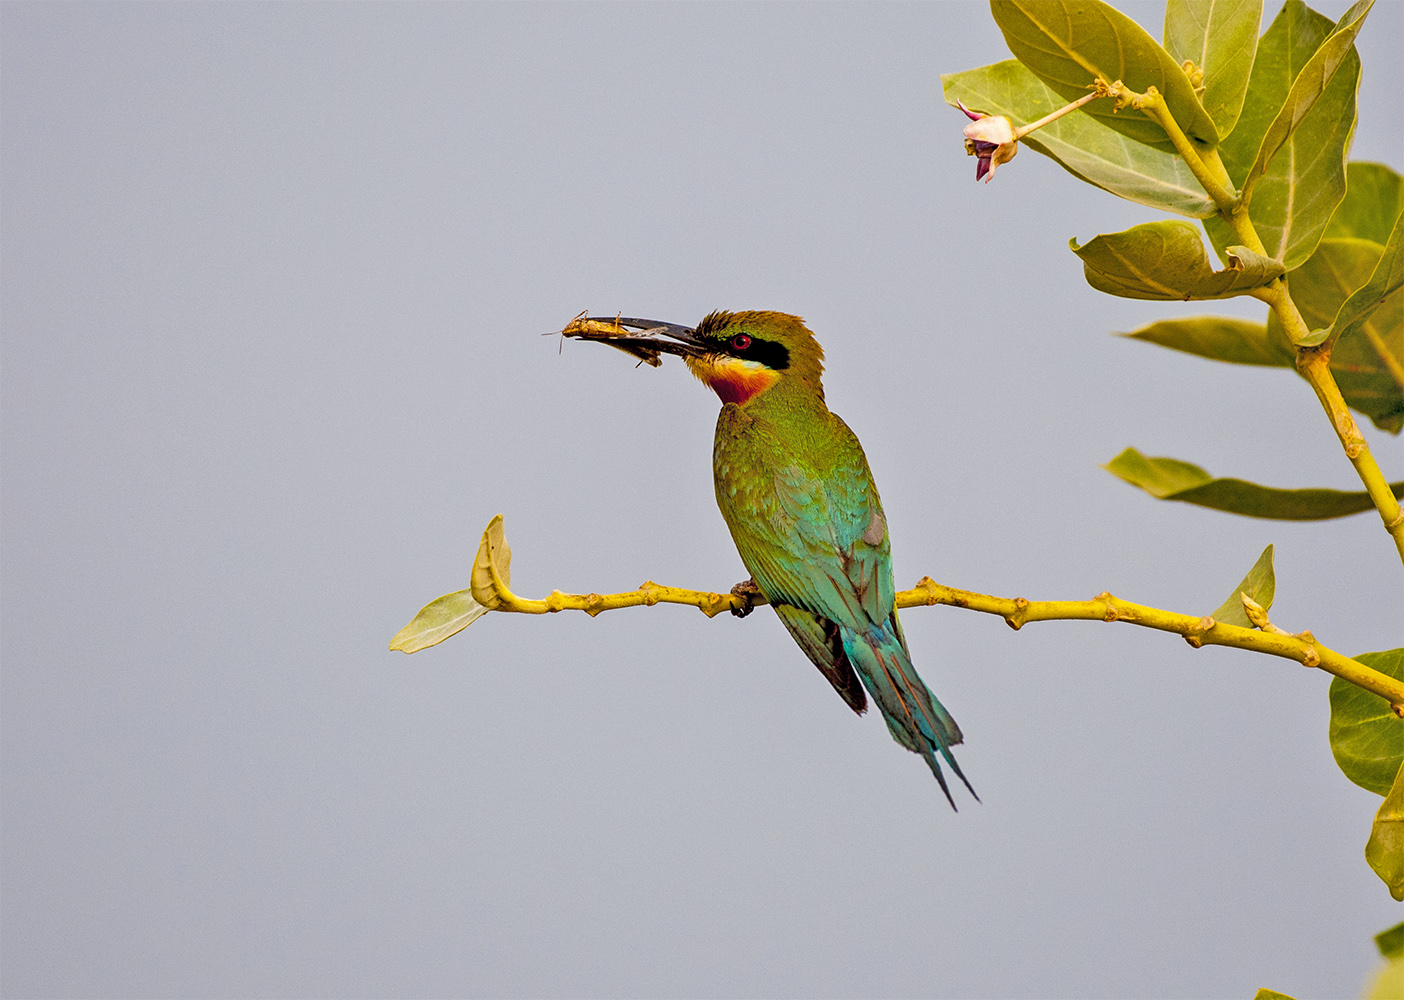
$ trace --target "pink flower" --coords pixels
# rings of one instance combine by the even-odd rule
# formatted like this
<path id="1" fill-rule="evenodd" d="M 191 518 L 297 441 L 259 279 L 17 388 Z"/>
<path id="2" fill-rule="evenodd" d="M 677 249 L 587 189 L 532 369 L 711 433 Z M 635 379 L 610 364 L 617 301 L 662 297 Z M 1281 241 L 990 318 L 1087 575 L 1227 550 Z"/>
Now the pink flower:
<path id="1" fill-rule="evenodd" d="M 966 153 L 979 157 L 976 176 L 977 181 L 984 179 L 987 184 L 992 178 L 998 165 L 1012 160 L 1017 153 L 1018 138 L 1010 119 L 1004 116 L 992 116 L 966 108 L 958 101 L 957 105 L 973 122 L 964 129 Z"/>

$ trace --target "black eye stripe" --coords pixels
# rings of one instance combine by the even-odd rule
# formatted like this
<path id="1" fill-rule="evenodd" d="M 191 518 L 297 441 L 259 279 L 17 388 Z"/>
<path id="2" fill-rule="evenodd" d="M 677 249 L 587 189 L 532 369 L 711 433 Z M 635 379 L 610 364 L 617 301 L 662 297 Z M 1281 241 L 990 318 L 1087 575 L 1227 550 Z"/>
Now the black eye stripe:
<path id="1" fill-rule="evenodd" d="M 788 370 L 789 365 L 789 351 L 782 343 L 756 338 L 743 334 L 737 334 L 720 346 L 721 352 L 736 357 L 758 362 L 776 371 Z M 738 348 L 737 343 L 744 337 L 747 342 L 745 348 Z"/>

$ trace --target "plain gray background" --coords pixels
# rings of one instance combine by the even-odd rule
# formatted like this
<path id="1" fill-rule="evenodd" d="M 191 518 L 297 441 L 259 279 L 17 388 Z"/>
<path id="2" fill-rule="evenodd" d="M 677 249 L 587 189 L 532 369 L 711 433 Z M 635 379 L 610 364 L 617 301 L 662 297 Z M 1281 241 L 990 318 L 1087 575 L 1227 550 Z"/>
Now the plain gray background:
<path id="1" fill-rule="evenodd" d="M 711 497 L 710 443 L 717 402 L 675 362 L 638 370 L 620 353 L 541 337 L 583 309 L 691 323 L 713 308 L 771 308 L 804 314 L 828 352 L 828 400 L 862 438 L 885 499 L 900 587 L 922 576 L 1009 597 L 1086 598 L 1101 591 L 1194 614 L 1216 608 L 1269 541 L 1277 545 L 1277 621 L 1350 654 L 1399 645 L 1400 564 L 1373 514 L 1317 525 L 1266 523 L 1155 501 L 1098 468 L 1127 445 L 1277 486 L 1359 486 L 1309 388 L 1288 371 L 1227 367 L 1109 336 L 1160 317 L 1214 311 L 1261 316 L 1259 304 L 1159 305 L 1108 298 L 1089 289 L 1065 244 L 1160 216 L 1090 189 L 1028 149 L 980 186 L 937 76 L 1009 57 L 984 5 L 4 5 L 0 10 L 3 162 L 3 992 L 10 996 L 1249 996 L 1262 985 L 1303 997 L 1354 995 L 1377 962 L 1371 935 L 1404 917 L 1361 858 L 1377 798 L 1342 777 L 1327 748 L 1326 674 L 1123 625 L 1048 622 L 1014 633 L 998 619 L 952 609 L 912 609 L 903 617 L 918 667 L 967 732 L 960 760 L 985 801 L 952 814 L 920 759 L 899 749 L 876 717 L 854 718 L 766 611 L 741 621 L 674 607 L 543 617 L 495 615 L 412 659 L 385 647 L 424 602 L 465 585 L 482 527 L 504 512 L 517 592 L 630 590 L 644 580 L 721 590 L 745 576 Z M 1383 0 L 1365 25 L 1357 157 L 1401 165 L 1401 3 Z M 1389 477 L 1401 478 L 1399 440 L 1367 430 Z M 1128 7 L 1158 37 L 1163 5 Z"/>

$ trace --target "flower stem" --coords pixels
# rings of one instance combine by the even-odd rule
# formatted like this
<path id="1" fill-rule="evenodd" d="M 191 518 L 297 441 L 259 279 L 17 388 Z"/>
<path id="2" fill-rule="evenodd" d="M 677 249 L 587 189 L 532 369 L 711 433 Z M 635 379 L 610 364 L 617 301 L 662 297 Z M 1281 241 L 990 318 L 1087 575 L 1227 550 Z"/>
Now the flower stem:
<path id="1" fill-rule="evenodd" d="M 1051 123 L 1074 110 L 1080 108 L 1091 101 L 1100 97 L 1109 96 L 1103 89 L 1099 88 L 1092 92 L 1036 121 L 1020 127 L 1015 130 L 1015 139 L 1021 139 L 1028 134 Z"/>

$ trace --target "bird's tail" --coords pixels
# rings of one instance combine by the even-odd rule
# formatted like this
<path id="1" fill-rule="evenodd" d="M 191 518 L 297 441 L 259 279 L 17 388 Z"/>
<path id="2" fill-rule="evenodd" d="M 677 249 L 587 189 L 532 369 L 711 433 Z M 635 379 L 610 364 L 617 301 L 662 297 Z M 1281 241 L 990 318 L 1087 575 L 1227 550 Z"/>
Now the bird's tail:
<path id="1" fill-rule="evenodd" d="M 957 723 L 925 685 L 913 666 L 894 616 L 882 626 L 875 626 L 862 634 L 840 625 L 841 640 L 847 656 L 880 709 L 890 731 L 897 742 L 925 759 L 952 807 L 956 808 L 939 761 L 942 757 L 975 798 L 979 799 L 949 749 L 963 740 Z"/>

